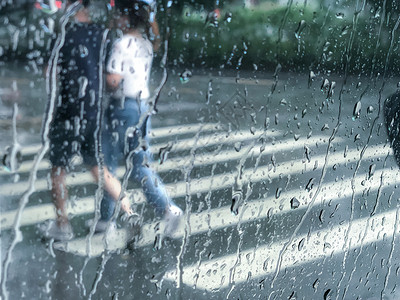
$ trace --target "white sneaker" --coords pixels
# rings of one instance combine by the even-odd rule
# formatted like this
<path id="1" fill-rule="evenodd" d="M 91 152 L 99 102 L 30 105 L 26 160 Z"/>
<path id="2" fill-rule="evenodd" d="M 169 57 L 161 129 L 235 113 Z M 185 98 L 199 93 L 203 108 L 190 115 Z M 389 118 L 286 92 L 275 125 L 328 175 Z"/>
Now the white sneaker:
<path id="1" fill-rule="evenodd" d="M 55 220 L 51 220 L 44 228 L 43 231 L 44 237 L 48 239 L 54 239 L 54 241 L 68 241 L 74 238 L 74 234 L 72 228 L 72 227 L 69 222 L 65 224 L 60 225 L 59 226 Z"/>
<path id="2" fill-rule="evenodd" d="M 164 229 L 164 235 L 170 237 L 175 233 L 183 217 L 183 212 L 178 206 L 174 205 L 171 205 L 167 207 L 164 217 L 165 228 Z"/>
<path id="3" fill-rule="evenodd" d="M 107 228 L 110 223 L 110 227 L 109 229 L 110 231 L 114 231 L 116 230 L 116 226 L 115 222 L 104 221 L 102 220 L 98 220 L 98 221 L 95 228 L 95 233 L 104 233 L 107 229 Z M 93 226 L 94 222 L 94 219 L 90 219 L 85 222 L 85 226 L 89 229 Z"/>

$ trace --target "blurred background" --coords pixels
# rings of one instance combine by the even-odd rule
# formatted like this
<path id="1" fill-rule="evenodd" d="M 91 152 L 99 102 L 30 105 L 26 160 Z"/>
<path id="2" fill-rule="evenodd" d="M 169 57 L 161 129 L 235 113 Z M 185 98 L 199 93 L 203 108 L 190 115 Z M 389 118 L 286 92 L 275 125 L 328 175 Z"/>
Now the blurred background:
<path id="1" fill-rule="evenodd" d="M 145 223 L 140 243 L 128 248 L 121 237 L 109 246 L 100 238 L 88 241 L 84 221 L 93 216 L 97 185 L 92 182 L 87 171 L 78 166 L 70 175 L 70 215 L 77 238 L 68 245 L 42 242 L 39 226 L 55 216 L 49 189 L 49 164 L 46 154 L 35 169 L 32 164 L 40 150 L 42 125 L 48 100 L 45 71 L 51 52 L 51 41 L 60 33 L 60 21 L 66 4 L 62 1 L 0 0 L 0 153 L 2 161 L 0 179 L 1 270 L 2 296 L 6 299 L 225 299 L 399 299 L 398 274 L 400 269 L 399 248 L 399 171 L 388 139 L 383 107 L 386 99 L 397 92 L 400 85 L 399 45 L 400 3 L 393 1 L 357 0 L 213 0 L 157 1 L 157 17 L 163 43 L 153 62 L 151 85 L 153 91 L 159 86 L 164 72 L 168 72 L 168 80 L 161 90 L 158 113 L 153 116 L 154 164 L 175 201 L 187 211 L 180 233 L 173 239 L 160 242 L 156 237 L 157 219 L 137 192 L 137 186 L 128 186 L 138 199 L 138 208 Z M 93 20 L 108 27 L 113 11 L 112 2 L 93 0 L 90 9 Z M 10 156 L 18 162 L 16 168 L 10 168 Z M 121 222 L 118 230 L 126 230 Z"/>

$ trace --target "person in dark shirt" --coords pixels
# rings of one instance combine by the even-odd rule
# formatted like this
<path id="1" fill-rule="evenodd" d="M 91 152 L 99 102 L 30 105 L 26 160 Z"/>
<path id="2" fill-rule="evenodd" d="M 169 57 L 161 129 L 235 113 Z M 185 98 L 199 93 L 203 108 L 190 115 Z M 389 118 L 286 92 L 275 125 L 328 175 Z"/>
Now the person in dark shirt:
<path id="1" fill-rule="evenodd" d="M 77 11 L 70 23 L 66 25 L 65 35 L 61 40 L 61 46 L 57 62 L 57 70 L 59 90 L 59 95 L 56 99 L 52 122 L 49 130 L 51 171 L 52 191 L 52 197 L 56 210 L 57 217 L 55 222 L 50 222 L 45 231 L 45 237 L 57 240 L 68 240 L 73 238 L 73 231 L 68 219 L 66 204 L 68 197 L 65 179 L 71 165 L 71 161 L 74 155 L 80 154 L 85 165 L 89 167 L 94 178 L 98 183 L 100 175 L 99 140 L 101 132 L 101 100 L 99 96 L 102 78 L 102 53 L 104 53 L 107 30 L 100 25 L 91 22 L 88 7 L 88 1 L 81 4 L 75 3 Z M 104 188 L 116 201 L 121 193 L 121 187 L 118 180 L 109 173 L 108 169 L 104 167 Z M 129 215 L 131 212 L 129 204 L 124 202 L 120 205 Z M 68 5 L 74 4 L 71 0 Z"/>
<path id="2" fill-rule="evenodd" d="M 390 145 L 392 147 L 394 156 L 397 164 L 400 168 L 400 92 L 398 91 L 386 98 L 384 105 L 384 116 L 387 134 L 388 134 Z"/>

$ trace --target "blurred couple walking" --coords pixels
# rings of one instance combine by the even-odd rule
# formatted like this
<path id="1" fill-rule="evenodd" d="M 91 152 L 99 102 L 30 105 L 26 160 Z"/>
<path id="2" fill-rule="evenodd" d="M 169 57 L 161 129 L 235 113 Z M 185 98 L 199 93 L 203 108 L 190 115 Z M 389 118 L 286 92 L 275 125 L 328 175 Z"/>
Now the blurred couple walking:
<path id="1" fill-rule="evenodd" d="M 156 7 L 154 0 L 114 0 L 113 27 L 122 32 L 122 36 L 112 43 L 111 51 L 106 51 L 109 40 L 109 30 L 100 24 L 91 22 L 89 0 L 81 2 L 69 0 L 66 7 L 65 31 L 61 31 L 53 48 L 47 75 L 50 85 L 59 87 L 58 96 L 50 100 L 47 113 L 53 117 L 48 133 L 50 149 L 52 197 L 56 210 L 56 220 L 49 223 L 45 231 L 45 237 L 63 241 L 72 239 L 74 235 L 68 216 L 66 205 L 68 194 L 66 183 L 66 175 L 72 166 L 71 162 L 74 155 L 80 154 L 84 163 L 90 170 L 96 182 L 103 181 L 104 194 L 100 209 L 100 219 L 93 220 L 92 225 L 97 233 L 115 228 L 115 220 L 120 209 L 128 215 L 134 214 L 130 201 L 116 176 L 117 167 L 121 160 L 125 163 L 130 180 L 140 184 L 148 202 L 154 207 L 156 214 L 164 219 L 164 235 L 172 235 L 178 226 L 183 214 L 182 210 L 169 197 L 160 178 L 149 166 L 152 160 L 148 145 L 148 132 L 150 124 L 149 101 L 150 96 L 149 83 L 154 50 L 158 48 L 160 39 L 158 27 L 155 17 Z M 105 75 L 105 89 L 110 97 L 110 101 L 105 101 L 103 95 L 103 79 Z"/>

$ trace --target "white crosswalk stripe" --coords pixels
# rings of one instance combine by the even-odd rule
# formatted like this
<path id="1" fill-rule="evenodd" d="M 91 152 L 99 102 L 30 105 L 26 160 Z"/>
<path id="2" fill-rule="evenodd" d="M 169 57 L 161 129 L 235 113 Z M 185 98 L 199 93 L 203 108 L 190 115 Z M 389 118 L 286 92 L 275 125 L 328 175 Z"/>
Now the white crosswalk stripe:
<path id="1" fill-rule="evenodd" d="M 170 151 L 179 151 L 188 150 L 194 147 L 199 148 L 207 147 L 215 145 L 239 142 L 244 142 L 250 140 L 254 140 L 258 138 L 260 134 L 258 133 L 251 133 L 247 131 L 242 132 L 237 132 L 229 135 L 224 132 L 220 132 L 215 134 L 203 136 L 196 140 L 192 138 L 183 139 L 173 143 Z M 0 196 L 10 195 L 14 195 L 24 190 L 25 186 L 25 182 L 16 182 L 18 183 L 5 184 L 1 187 Z M 70 177 L 68 183 L 69 185 L 90 184 L 93 180 L 90 174 L 82 173 L 77 176 Z M 47 179 L 38 179 L 35 183 L 35 187 L 36 191 L 47 190 L 49 183 Z M 171 163 L 167 163 L 156 167 L 157 171 L 164 172 L 162 171 L 171 169 Z M 165 147 L 167 144 L 157 144 L 152 147 L 154 153 L 158 153 L 161 147 Z M 267 135 L 271 137 L 277 136 L 280 132 L 272 132 Z M 175 168 L 182 164 L 182 162 L 175 160 L 176 164 Z M 125 171 L 121 168 L 118 174 L 121 175 Z"/>
<path id="2" fill-rule="evenodd" d="M 296 197 L 300 203 L 300 207 L 306 207 L 310 199 L 310 193 L 305 190 L 293 190 L 287 192 L 285 195 L 286 202 L 282 202 L 273 196 L 263 199 L 254 200 L 245 204 L 242 208 L 245 211 L 239 216 L 230 213 L 230 206 L 226 206 L 199 213 L 192 213 L 188 216 L 190 221 L 190 235 L 194 235 L 207 232 L 209 230 L 217 230 L 238 225 L 239 221 L 242 223 L 253 222 L 261 219 L 265 219 L 274 215 L 281 215 L 291 211 L 290 199 Z M 329 200 L 336 201 L 351 196 L 351 181 L 341 181 L 339 182 L 327 182 L 314 205 L 318 205 L 326 198 L 326 194 L 329 194 Z M 354 191 L 355 195 L 360 195 L 368 189 L 371 192 L 377 191 L 381 186 L 380 177 L 383 173 L 385 184 L 389 186 L 400 173 L 399 170 L 383 169 L 371 180 L 364 186 L 358 185 Z M 80 239 L 68 244 L 68 251 L 84 256 L 86 255 L 99 256 L 104 250 L 105 245 L 102 236 L 98 236 L 92 240 L 91 253 L 86 253 L 86 238 Z M 156 232 L 155 231 L 156 223 L 149 223 L 144 226 L 142 238 L 136 247 L 142 247 L 150 245 L 154 242 Z M 116 243 L 107 245 L 109 251 L 120 249 L 122 241 Z M 182 238 L 185 224 L 181 224 L 180 229 L 175 233 L 174 238 Z M 365 175 L 360 175 L 354 179 L 357 183 L 365 179 Z M 124 229 L 117 233 L 122 237 L 128 236 Z M 65 249 L 66 245 L 61 243 L 56 246 L 60 249 Z"/>
<path id="3" fill-rule="evenodd" d="M 196 180 L 192 183 L 193 187 L 191 191 L 194 194 L 207 191 L 209 188 L 214 189 L 231 187 L 234 183 L 235 178 L 234 174 L 227 175 L 223 174 L 211 177 L 207 177 Z M 29 207 L 25 209 L 22 221 L 22 225 L 30 225 L 54 217 L 55 213 L 52 204 L 43 204 L 33 207 Z M 261 154 L 259 148 L 252 149 L 248 156 L 266 155 L 274 153 L 276 151 L 286 151 L 304 147 L 304 143 L 313 144 L 324 139 L 318 136 L 305 140 L 300 140 L 294 144 L 291 139 L 274 145 L 274 147 L 267 147 Z M 239 159 L 243 154 L 234 150 L 230 151 L 225 151 L 215 156 L 201 154 L 195 157 L 194 166 L 203 166 L 209 164 L 225 162 Z M 73 202 L 73 206 L 69 210 L 72 215 L 88 213 L 94 211 L 94 199 L 91 197 L 85 197 Z M 191 157 L 181 157 L 183 158 L 167 160 L 163 165 L 155 165 L 155 170 L 159 172 L 167 171 L 174 169 L 184 168 L 190 161 Z M 244 178 L 251 177 L 252 182 L 256 182 L 265 179 L 266 175 L 271 179 L 281 175 L 283 173 L 271 172 L 268 166 L 260 168 L 254 174 L 252 170 L 246 170 Z M 181 197 L 185 195 L 186 191 L 186 182 L 178 182 L 171 184 L 166 184 L 166 188 L 172 198 Z M 69 185 L 74 186 L 93 183 L 90 175 L 86 173 L 69 178 Z M 2 214 L 0 222 L 2 228 L 9 228 L 12 224 L 16 211 L 11 211 Z M 141 190 L 137 189 L 131 191 L 136 204 L 144 203 L 145 198 Z M 303 169 L 303 163 L 300 161 L 289 170 L 285 165 L 280 165 L 290 174 L 292 169 L 295 174 Z M 38 179 L 36 183 L 36 187 L 46 185 L 47 181 Z M 323 160 L 323 156 L 315 157 L 315 161 Z M 123 175 L 124 170 L 120 169 L 118 173 L 119 177 Z M 378 152 L 377 155 L 384 155 L 385 152 Z M 353 161 L 358 157 L 355 155 L 351 160 Z M 371 152 L 376 151 L 372 148 Z M 323 167 L 321 163 L 319 167 Z M 245 178 L 243 182 L 247 182 Z"/>
<path id="4" fill-rule="evenodd" d="M 161 164 L 155 162 L 152 167 L 159 173 L 166 173 L 172 171 L 185 171 L 188 167 L 198 168 L 215 165 L 232 163 L 234 167 L 231 172 L 191 178 L 190 183 L 184 181 L 166 182 L 166 188 L 172 198 L 176 198 L 233 188 L 237 182 L 237 164 L 244 156 L 248 159 L 287 153 L 294 154 L 285 156 L 281 161 L 268 162 L 255 167 L 243 167 L 240 182 L 244 185 L 277 180 L 284 177 L 302 176 L 308 179 L 320 176 L 323 167 L 330 169 L 338 165 L 349 170 L 349 174 L 353 175 L 353 167 L 360 159 L 360 150 L 356 148 L 349 148 L 346 153 L 335 151 L 330 152 L 327 161 L 324 146 L 307 158 L 304 153 L 304 146 L 315 149 L 315 145 L 326 145 L 328 137 L 321 134 L 295 140 L 291 137 L 282 138 L 282 131 L 267 132 L 266 138 L 273 139 L 280 138 L 272 144 L 267 142 L 265 149 L 261 150 L 259 141 L 253 148 L 251 142 L 259 140 L 261 132 L 253 133 L 246 131 L 227 134 L 222 128 L 215 124 L 174 127 L 153 130 L 155 138 L 165 138 L 174 135 L 171 156 Z M 182 269 L 169 269 L 164 276 L 164 280 L 178 283 L 182 273 L 182 283 L 200 290 L 215 291 L 229 287 L 233 283 L 238 284 L 246 282 L 250 278 L 255 279 L 273 275 L 278 270 L 297 266 L 332 256 L 400 234 L 398 224 L 399 212 L 396 208 L 367 217 L 355 218 L 349 226 L 349 220 L 310 231 L 306 234 L 301 233 L 292 240 L 285 236 L 275 238 L 270 242 L 250 249 L 245 247 L 239 253 L 221 253 L 214 258 L 188 265 L 183 264 Z M 315 201 L 311 201 L 316 189 L 310 189 L 287 186 L 278 197 L 273 189 L 255 199 L 250 198 L 241 204 L 238 215 L 231 214 L 229 205 L 224 204 L 220 207 L 206 208 L 198 212 L 186 212 L 184 220 L 173 236 L 174 239 L 182 239 L 186 232 L 192 237 L 214 231 L 243 226 L 250 223 L 263 222 L 272 217 L 283 217 L 295 211 L 289 201 L 294 198 L 299 201 L 297 211 L 302 212 L 310 208 L 316 208 L 328 200 L 334 204 L 352 197 L 362 197 L 365 193 L 390 192 L 398 182 L 399 169 L 379 163 L 373 175 L 357 174 L 354 179 L 329 177 L 323 182 Z M 95 257 L 101 255 L 105 250 L 113 252 L 125 247 L 130 234 L 127 229 L 123 228 L 108 236 L 98 235 L 79 237 L 69 242 L 54 243 L 54 248 L 78 255 Z M 39 224 L 46 220 L 56 218 L 52 202 L 27 206 L 23 211 L 21 227 Z M 70 202 L 68 210 L 71 215 L 93 214 L 95 201 L 94 196 L 87 195 Z M 146 220 L 140 238 L 134 245 L 138 248 L 152 246 L 156 238 L 159 220 Z M 363 155 L 363 160 L 368 166 L 374 162 L 382 161 L 393 152 L 387 145 L 370 145 Z M 20 182 L 1 185 L 0 195 L 1 199 L 21 194 L 26 186 L 26 182 Z M 88 172 L 78 172 L 68 178 L 68 184 L 75 187 L 93 184 L 92 178 Z M 2 212 L 0 219 L 1 231 L 12 228 L 17 209 Z M 35 183 L 36 192 L 49 190 L 47 178 L 39 178 Z M 141 204 L 145 202 L 145 198 L 141 190 L 135 188 L 131 191 L 135 203 Z M 25 161 L 19 172 L 30 172 L 31 161 Z M 204 148 L 222 144 L 221 149 L 207 153 Z M 153 152 L 157 153 L 167 142 L 160 142 L 154 145 Z M 48 170 L 50 166 L 47 161 L 43 161 L 39 170 Z M 194 148 L 199 150 L 193 158 L 187 151 Z M 242 143 L 242 148 L 238 152 L 233 145 L 238 142 Z M 25 151 L 24 155 L 34 154 L 34 147 Z M 285 244 L 290 241 L 285 252 L 279 256 Z M 119 168 L 117 174 L 122 177 L 124 168 Z M 203 133 L 196 139 L 194 137 L 199 130 Z M 336 138 L 335 142 L 342 142 L 341 138 Z M 0 176 L 6 176 L 3 171 Z M 179 151 L 186 151 L 180 155 Z"/>

